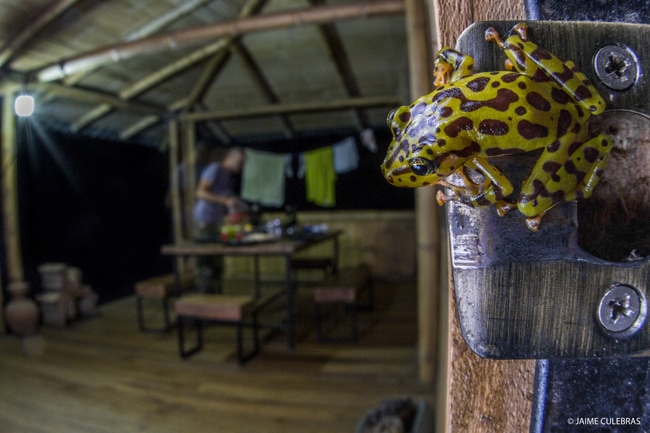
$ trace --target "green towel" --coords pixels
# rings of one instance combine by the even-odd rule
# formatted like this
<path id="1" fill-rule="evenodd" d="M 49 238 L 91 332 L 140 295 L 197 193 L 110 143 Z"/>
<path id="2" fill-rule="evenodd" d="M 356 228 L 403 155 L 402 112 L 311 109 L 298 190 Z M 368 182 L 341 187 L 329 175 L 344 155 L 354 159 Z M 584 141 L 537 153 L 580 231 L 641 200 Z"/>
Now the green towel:
<path id="1" fill-rule="evenodd" d="M 333 151 L 331 146 L 327 146 L 310 151 L 304 152 L 305 158 L 306 172 L 305 176 L 307 200 L 324 207 L 331 207 L 335 205 L 335 190 L 336 174 L 334 170 L 333 155 Z"/>
<path id="2" fill-rule="evenodd" d="M 246 156 L 245 163 L 242 175 L 242 188 L 241 195 L 242 199 L 259 203 L 266 206 L 277 207 L 281 207 L 285 200 L 285 169 L 287 161 L 286 154 L 273 153 L 246 149 Z"/>

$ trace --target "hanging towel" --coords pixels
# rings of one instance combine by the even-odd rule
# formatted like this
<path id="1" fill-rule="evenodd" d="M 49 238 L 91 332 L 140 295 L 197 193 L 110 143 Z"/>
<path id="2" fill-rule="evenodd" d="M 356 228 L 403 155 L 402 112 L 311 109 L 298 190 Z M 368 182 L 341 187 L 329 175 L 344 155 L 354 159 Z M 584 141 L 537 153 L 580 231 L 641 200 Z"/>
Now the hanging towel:
<path id="1" fill-rule="evenodd" d="M 242 186 L 241 197 L 245 200 L 258 203 L 267 206 L 276 207 L 280 207 L 284 204 L 285 198 L 285 169 L 287 161 L 286 154 L 258 151 L 250 149 L 246 149 L 245 163 L 242 175 Z"/>
<path id="2" fill-rule="evenodd" d="M 358 168 L 359 162 L 359 154 L 357 148 L 356 141 L 352 136 L 346 139 L 333 145 L 334 169 L 337 174 L 341 174 L 348 173 Z"/>
<path id="3" fill-rule="evenodd" d="M 304 152 L 305 157 L 306 173 L 305 177 L 307 200 L 324 207 L 331 207 L 335 205 L 335 188 L 336 174 L 334 170 L 333 157 L 333 150 L 331 146 L 327 146 L 310 151 Z"/>

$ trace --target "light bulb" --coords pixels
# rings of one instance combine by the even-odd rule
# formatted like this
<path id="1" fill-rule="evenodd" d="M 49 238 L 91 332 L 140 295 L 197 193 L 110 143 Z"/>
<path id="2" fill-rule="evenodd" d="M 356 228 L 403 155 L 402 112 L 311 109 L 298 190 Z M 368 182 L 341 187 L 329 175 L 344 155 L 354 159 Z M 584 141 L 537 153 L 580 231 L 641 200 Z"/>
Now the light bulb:
<path id="1" fill-rule="evenodd" d="M 35 103 L 33 97 L 29 95 L 19 95 L 15 100 L 15 112 L 17 116 L 23 117 L 27 117 L 32 115 L 35 107 Z"/>

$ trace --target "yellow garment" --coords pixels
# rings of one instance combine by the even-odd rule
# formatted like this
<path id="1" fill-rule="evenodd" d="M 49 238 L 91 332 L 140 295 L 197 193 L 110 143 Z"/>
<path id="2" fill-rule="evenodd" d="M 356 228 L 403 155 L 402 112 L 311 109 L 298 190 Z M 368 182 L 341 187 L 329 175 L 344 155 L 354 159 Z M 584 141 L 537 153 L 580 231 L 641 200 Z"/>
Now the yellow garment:
<path id="1" fill-rule="evenodd" d="M 335 205 L 335 190 L 336 174 L 334 170 L 333 151 L 331 146 L 327 146 L 310 151 L 304 152 L 305 158 L 306 172 L 305 176 L 307 200 L 324 207 L 331 207 Z"/>

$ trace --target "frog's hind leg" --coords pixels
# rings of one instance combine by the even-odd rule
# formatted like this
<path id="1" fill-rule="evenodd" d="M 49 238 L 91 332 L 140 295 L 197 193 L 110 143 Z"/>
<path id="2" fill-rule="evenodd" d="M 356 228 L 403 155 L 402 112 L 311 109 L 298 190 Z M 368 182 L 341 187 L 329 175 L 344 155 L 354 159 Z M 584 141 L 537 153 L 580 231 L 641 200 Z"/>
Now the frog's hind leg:
<path id="1" fill-rule="evenodd" d="M 434 86 L 439 87 L 450 82 L 463 78 L 472 74 L 474 65 L 474 61 L 473 57 L 466 55 L 448 47 L 443 47 L 440 51 L 434 63 Z"/>
<path id="2" fill-rule="evenodd" d="M 612 145 L 612 139 L 603 133 L 582 143 L 574 141 L 575 137 L 568 136 L 547 147 L 533 169 L 530 176 L 523 185 L 517 204 L 518 210 L 528 217 L 527 224 L 531 230 L 537 231 L 542 219 L 548 211 L 558 203 L 572 201 L 577 199 L 590 197 L 599 181 L 607 162 Z"/>
<path id="3" fill-rule="evenodd" d="M 581 176 L 579 163 L 582 156 L 577 153 L 582 150 L 582 154 L 589 165 L 581 181 L 575 189 L 566 194 L 565 201 L 569 201 L 578 199 L 591 197 L 595 188 L 598 184 L 608 160 L 612 146 L 612 140 L 607 134 L 600 134 L 585 142 L 575 154 L 577 160 L 574 165 L 577 168 L 575 173 L 568 171 L 574 167 L 565 165 L 566 171 L 577 176 Z"/>
<path id="4" fill-rule="evenodd" d="M 505 61 L 505 68 L 509 71 L 524 72 L 526 68 L 525 61 L 521 48 L 510 43 L 512 37 L 508 38 L 504 43 L 497 30 L 493 27 L 489 27 L 485 33 L 485 39 L 486 41 L 495 43 L 498 47 L 506 53 L 507 57 Z M 517 31 L 523 43 L 527 40 L 523 36 Z M 527 31 L 521 28 L 522 33 L 527 36 Z M 514 30 L 520 29 L 516 25 L 513 29 Z"/>

